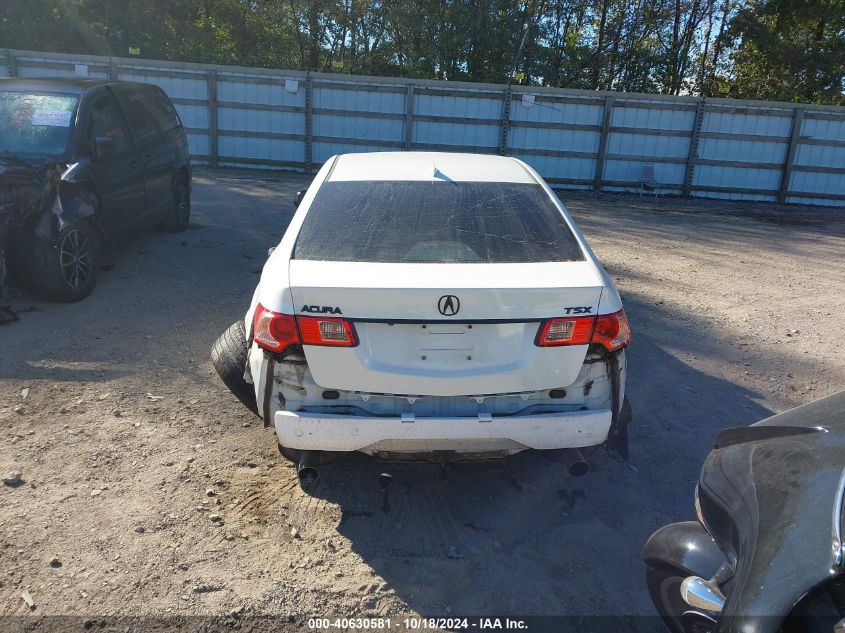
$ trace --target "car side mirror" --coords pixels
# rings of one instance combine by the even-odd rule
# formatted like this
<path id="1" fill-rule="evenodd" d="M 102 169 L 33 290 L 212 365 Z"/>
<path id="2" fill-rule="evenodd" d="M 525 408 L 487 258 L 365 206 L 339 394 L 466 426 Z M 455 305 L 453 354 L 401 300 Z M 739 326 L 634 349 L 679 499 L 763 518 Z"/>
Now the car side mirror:
<path id="1" fill-rule="evenodd" d="M 297 209 L 298 208 L 302 201 L 304 197 L 306 192 L 304 191 L 298 191 L 295 196 L 294 201 L 294 205 Z"/>
<path id="2" fill-rule="evenodd" d="M 97 160 L 105 160 L 116 156 L 116 150 L 114 140 L 108 137 L 96 137 L 94 143 L 94 153 Z"/>

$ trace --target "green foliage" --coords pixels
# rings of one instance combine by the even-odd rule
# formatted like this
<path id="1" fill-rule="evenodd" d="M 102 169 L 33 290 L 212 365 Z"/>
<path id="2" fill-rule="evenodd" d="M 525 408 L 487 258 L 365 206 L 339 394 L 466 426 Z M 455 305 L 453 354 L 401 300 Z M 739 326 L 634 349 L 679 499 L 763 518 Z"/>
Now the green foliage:
<path id="1" fill-rule="evenodd" d="M 845 104 L 845 2 L 841 0 L 501 0 L 142 0 L 2 0 L 0 7 L 0 46 L 13 48 L 128 56 L 130 47 L 140 49 L 142 57 L 330 72 L 556 86 L 597 90 L 619 90 Z"/>
<path id="2" fill-rule="evenodd" d="M 770 0 L 766 2 L 756 2 L 743 9 L 732 22 L 729 34 L 736 42 L 733 52 L 733 71 L 729 95 L 738 97 L 845 104 L 845 3 L 841 0 L 808 0 L 799 3 L 786 0 Z"/>

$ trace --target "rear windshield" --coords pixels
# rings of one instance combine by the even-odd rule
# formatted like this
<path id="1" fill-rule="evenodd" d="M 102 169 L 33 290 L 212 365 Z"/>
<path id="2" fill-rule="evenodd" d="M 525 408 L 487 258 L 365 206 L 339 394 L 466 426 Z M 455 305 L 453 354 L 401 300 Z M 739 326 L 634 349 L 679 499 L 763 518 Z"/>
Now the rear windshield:
<path id="1" fill-rule="evenodd" d="M 356 261 L 394 263 L 519 263 L 584 260 L 584 256 L 574 236 L 557 208 L 539 185 L 515 183 L 375 181 L 371 182 L 326 182 L 320 188 L 304 220 L 293 253 L 295 259 L 331 261 Z"/>

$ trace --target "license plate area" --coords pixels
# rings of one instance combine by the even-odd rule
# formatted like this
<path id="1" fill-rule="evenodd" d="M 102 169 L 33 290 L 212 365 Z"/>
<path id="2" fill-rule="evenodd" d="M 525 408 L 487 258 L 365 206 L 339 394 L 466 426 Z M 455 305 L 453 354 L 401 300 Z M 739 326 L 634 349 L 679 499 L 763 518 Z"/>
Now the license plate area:
<path id="1" fill-rule="evenodd" d="M 472 325 L 448 324 L 444 325 L 436 324 L 420 324 L 416 333 L 415 338 L 418 350 L 424 353 L 457 351 L 458 352 L 473 352 L 477 346 L 476 337 L 473 333 Z"/>
<path id="2" fill-rule="evenodd" d="M 488 369 L 498 371 L 512 369 L 523 362 L 529 344 L 533 347 L 533 334 L 529 335 L 528 330 L 537 327 L 536 323 L 463 324 L 459 323 L 397 323 L 393 324 L 371 323 L 355 324 L 362 342 L 367 345 L 367 352 L 372 362 L 392 367 L 429 371 L 447 372 L 460 369 Z"/>

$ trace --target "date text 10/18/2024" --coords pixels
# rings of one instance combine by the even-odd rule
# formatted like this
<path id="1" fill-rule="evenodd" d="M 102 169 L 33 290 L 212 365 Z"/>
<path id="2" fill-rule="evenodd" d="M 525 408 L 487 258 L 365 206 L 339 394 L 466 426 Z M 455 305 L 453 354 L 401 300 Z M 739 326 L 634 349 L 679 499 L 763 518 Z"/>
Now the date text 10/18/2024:
<path id="1" fill-rule="evenodd" d="M 430 630 L 528 630 L 527 623 L 522 619 L 484 617 L 478 618 L 442 618 L 409 617 L 405 618 L 310 618 L 307 623 L 309 629 L 316 631 L 347 630 L 353 629 L 366 630 L 388 630 L 392 629 L 413 631 Z"/>

